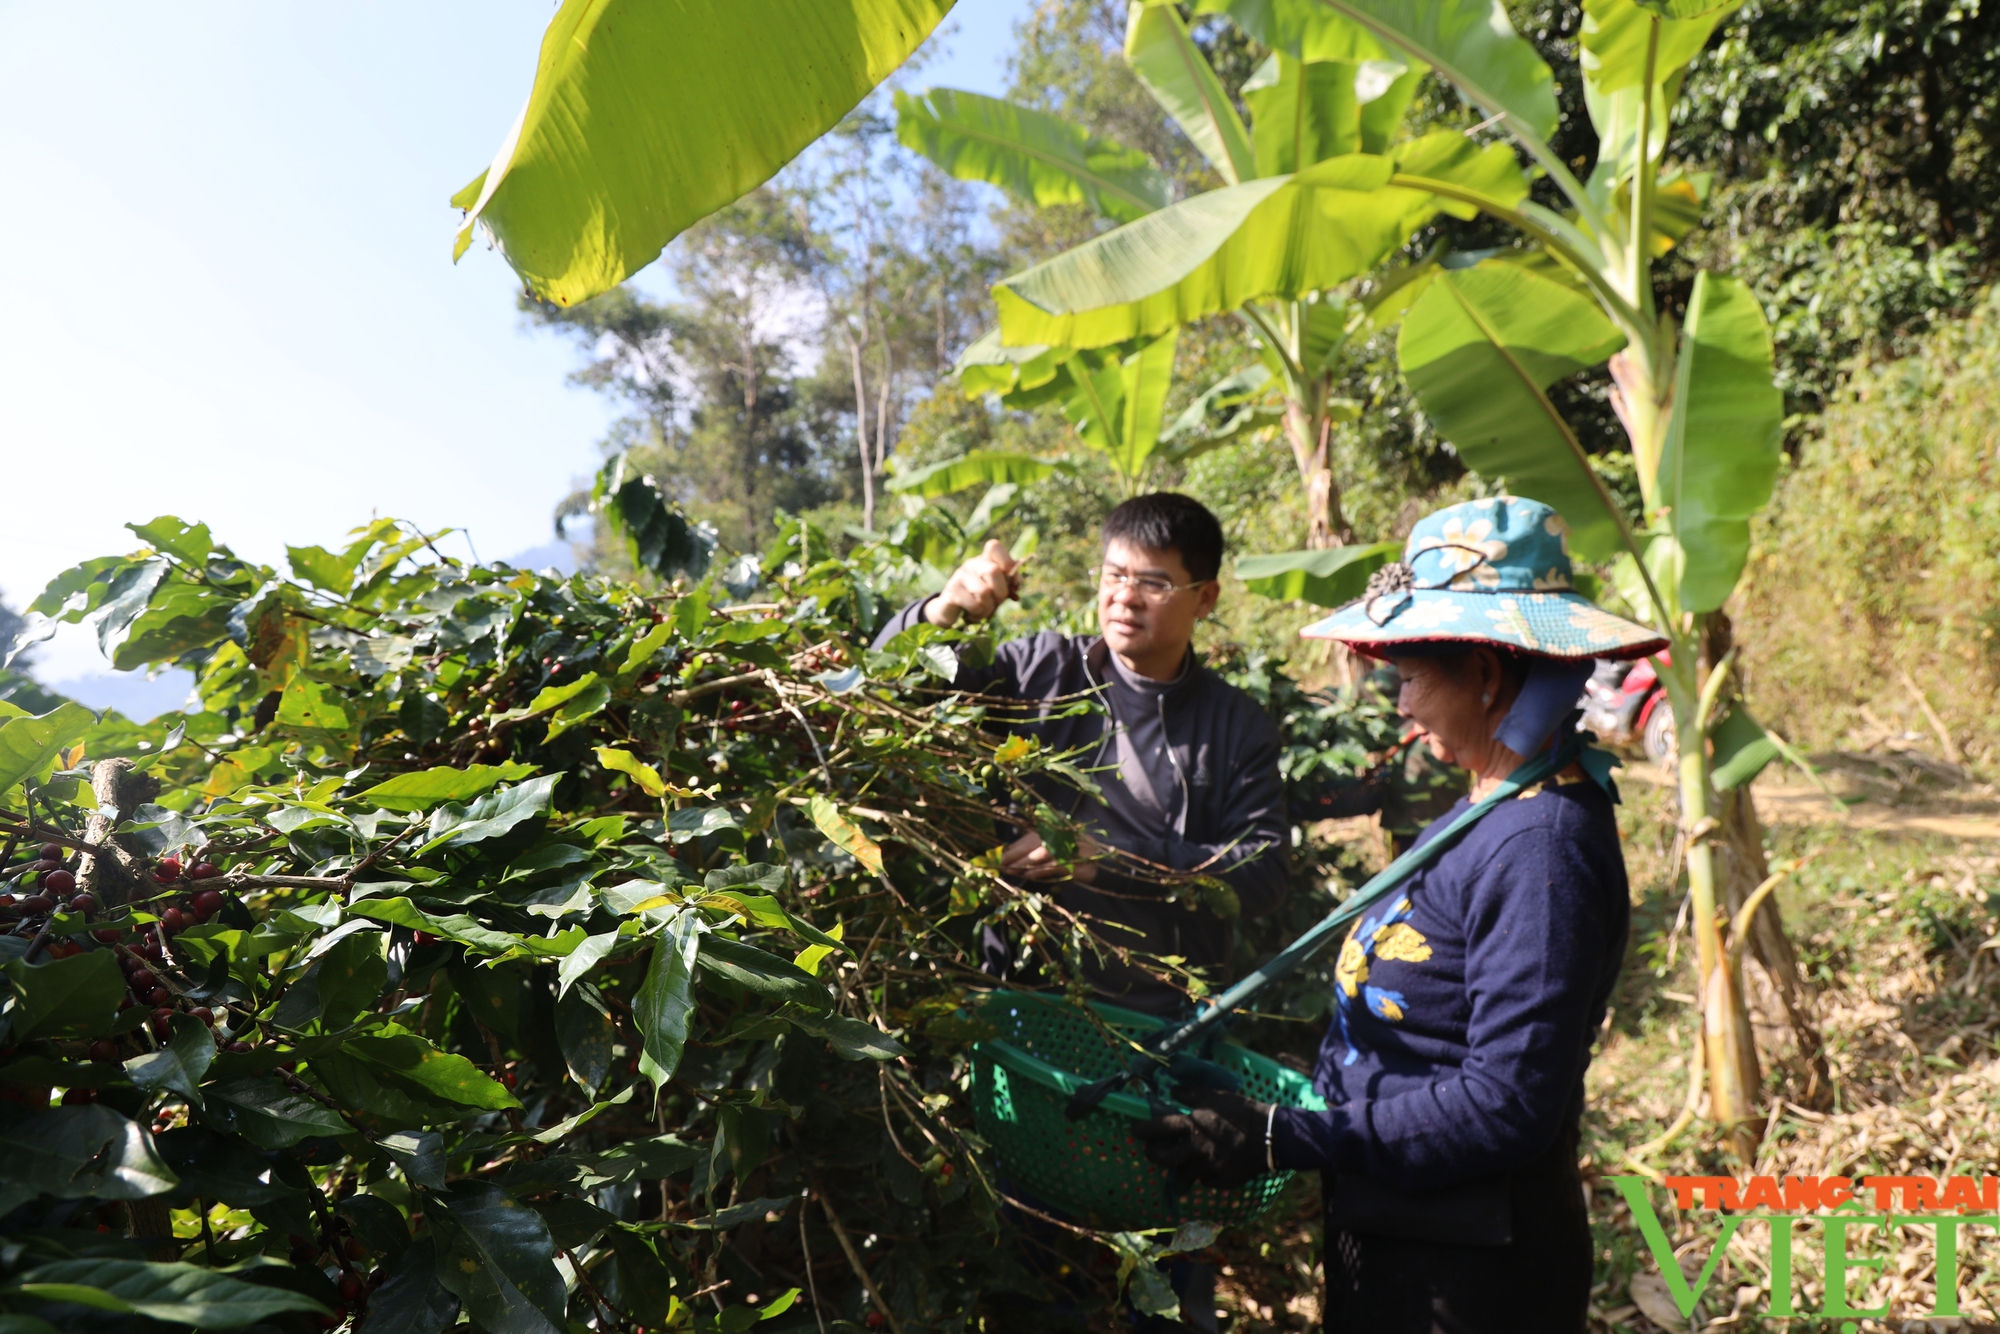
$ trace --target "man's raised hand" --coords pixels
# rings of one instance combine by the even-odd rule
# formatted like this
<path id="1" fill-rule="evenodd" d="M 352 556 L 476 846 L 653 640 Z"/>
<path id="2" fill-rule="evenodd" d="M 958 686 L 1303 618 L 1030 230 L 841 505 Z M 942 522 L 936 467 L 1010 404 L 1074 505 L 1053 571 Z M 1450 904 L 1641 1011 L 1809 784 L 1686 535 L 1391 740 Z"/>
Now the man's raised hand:
<path id="1" fill-rule="evenodd" d="M 953 574 L 942 591 L 925 606 L 925 616 L 932 624 L 942 627 L 954 626 L 963 617 L 976 622 L 990 618 L 1003 602 L 1018 595 L 1019 562 L 1012 558 L 1005 543 L 990 539 L 981 554 L 965 562 Z"/>

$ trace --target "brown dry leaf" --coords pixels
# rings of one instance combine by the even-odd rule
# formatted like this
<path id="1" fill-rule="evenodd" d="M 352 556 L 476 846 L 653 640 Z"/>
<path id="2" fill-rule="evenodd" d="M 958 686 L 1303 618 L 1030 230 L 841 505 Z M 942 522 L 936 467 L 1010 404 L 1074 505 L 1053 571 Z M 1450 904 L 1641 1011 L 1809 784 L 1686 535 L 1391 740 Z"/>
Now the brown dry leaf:
<path id="1" fill-rule="evenodd" d="M 1642 1273 L 1631 1278 L 1629 1289 L 1630 1299 L 1650 1321 L 1664 1330 L 1679 1331 L 1688 1327 L 1673 1299 L 1669 1285 L 1661 1275 Z"/>

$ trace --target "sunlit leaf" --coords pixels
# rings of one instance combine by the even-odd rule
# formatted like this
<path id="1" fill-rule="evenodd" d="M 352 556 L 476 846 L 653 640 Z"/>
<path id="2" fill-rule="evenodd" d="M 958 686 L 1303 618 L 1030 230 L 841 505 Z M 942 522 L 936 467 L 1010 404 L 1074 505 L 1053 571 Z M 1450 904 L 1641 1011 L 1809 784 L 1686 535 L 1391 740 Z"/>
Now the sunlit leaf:
<path id="1" fill-rule="evenodd" d="M 96 720 L 91 710 L 72 702 L 65 702 L 46 714 L 8 717 L 0 720 L 0 795 L 26 779 L 39 781 L 51 771 L 58 755 L 88 735 Z"/>
<path id="2" fill-rule="evenodd" d="M 1679 596 L 1682 611 L 1703 612 L 1719 609 L 1734 589 L 1750 550 L 1750 520 L 1768 503 L 1782 458 L 1783 397 L 1773 382 L 1773 345 L 1760 302 L 1742 281 L 1705 272 L 1698 274 L 1689 303 L 1677 375 L 1674 413 L 1660 461 L 1658 493 L 1669 508 L 1668 521 L 1684 555 Z"/>
<path id="3" fill-rule="evenodd" d="M 658 798 L 665 796 L 667 789 L 657 769 L 639 760 L 627 751 L 613 747 L 596 747 L 595 752 L 599 763 L 608 769 L 628 775 L 647 796 Z"/>
<path id="4" fill-rule="evenodd" d="M 1410 233 L 1447 206 L 1428 191 L 1384 187 L 1394 171 L 1457 183 L 1507 202 L 1517 201 L 1527 186 L 1510 149 L 1502 143 L 1480 148 L 1456 132 L 1440 132 L 1398 147 L 1391 155 L 1352 154 L 1326 160 L 1295 176 L 1258 179 L 1195 196 L 1089 241 L 995 286 L 1004 340 L 1021 345 L 1100 347 L 1154 334 L 1265 296 L 1297 297 L 1334 286 L 1373 268 L 1407 240 Z"/>
<path id="5" fill-rule="evenodd" d="M 1078 203 L 1117 221 L 1128 221 L 1167 204 L 1167 180 L 1144 154 L 1104 140 L 1058 117 L 981 94 L 936 87 L 918 96 L 896 92 L 898 140 L 957 178 L 994 185 L 1035 207 Z"/>
<path id="6" fill-rule="evenodd" d="M 815 794 L 809 802 L 808 812 L 815 825 L 830 841 L 854 857 L 866 869 L 876 875 L 882 875 L 884 868 L 881 849 L 863 830 L 840 812 L 837 806 L 823 795 Z"/>
<path id="7" fill-rule="evenodd" d="M 1364 593 L 1370 574 L 1401 555 L 1401 542 L 1241 557 L 1236 564 L 1236 572 L 1252 592 L 1271 598 L 1303 601 L 1326 607 L 1341 606 Z"/>
<path id="8" fill-rule="evenodd" d="M 413 812 L 428 809 L 443 802 L 465 802 L 489 790 L 498 782 L 519 780 L 533 773 L 537 766 L 510 761 L 499 765 L 474 764 L 461 767 L 443 766 L 397 775 L 358 793 L 358 799 L 390 811 Z"/>
<path id="9" fill-rule="evenodd" d="M 1558 120 L 1553 75 L 1532 44 L 1515 32 L 1500 0 L 1271 0 L 1274 9 L 1282 4 L 1320 3 L 1353 20 L 1393 48 L 1428 64 L 1487 113 L 1505 115 L 1518 132 L 1544 142 L 1553 135 Z"/>
<path id="10" fill-rule="evenodd" d="M 1228 185 L 1239 184 L 1257 174 L 1250 138 L 1225 89 L 1173 6 L 1136 4 L 1129 7 L 1125 49 L 1126 60 L 1135 75 Z"/>
<path id="11" fill-rule="evenodd" d="M 949 10 L 948 0 L 774 0 L 756 5 L 706 0 L 663 6 L 640 0 L 567 0 L 549 25 L 528 103 L 488 169 L 453 198 L 469 212 L 457 245 L 462 254 L 476 220 L 494 236 L 511 265 L 539 295 L 567 306 L 608 289 L 653 260 L 669 240 L 700 218 L 748 193 L 839 121 L 916 49 Z"/>
<path id="12" fill-rule="evenodd" d="M 962 455 L 896 475 L 887 482 L 886 489 L 895 493 L 909 493 L 929 499 L 951 494 L 976 485 L 1005 483 L 1026 484 L 1042 480 L 1055 472 L 1060 465 L 1028 454 L 999 451 L 975 450 Z"/>
<path id="13" fill-rule="evenodd" d="M 1553 383 L 1603 361 L 1624 344 L 1624 336 L 1606 319 L 1596 301 L 1549 263 L 1523 255 L 1497 257 L 1438 274 L 1405 317 L 1397 344 L 1404 374 L 1441 435 L 1452 443 L 1468 466 L 1489 478 L 1504 479 L 1514 493 L 1556 507 L 1568 524 L 1573 551 L 1587 558 L 1604 558 L 1620 545 L 1619 529 L 1569 427 L 1544 392 Z"/>

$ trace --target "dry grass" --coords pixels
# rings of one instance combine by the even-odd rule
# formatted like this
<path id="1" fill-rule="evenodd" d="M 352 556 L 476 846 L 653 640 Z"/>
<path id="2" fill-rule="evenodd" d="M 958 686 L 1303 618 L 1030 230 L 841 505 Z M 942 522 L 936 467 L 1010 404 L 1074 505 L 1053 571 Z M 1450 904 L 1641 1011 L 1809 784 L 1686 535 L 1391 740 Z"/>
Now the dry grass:
<path id="1" fill-rule="evenodd" d="M 1826 849 L 1786 898 L 1787 926 L 1815 983 L 1816 1012 L 1835 1077 L 1836 1106 L 1822 1114 L 1795 1105 L 1797 1085 L 1782 1048 L 1767 1053 L 1766 1105 L 1775 1109 L 1756 1173 L 1778 1176 L 1981 1175 L 2000 1171 L 2000 997 L 1996 997 L 2000 851 L 1985 844 L 1820 826 L 1785 827 L 1772 834 L 1774 856 Z M 1643 1306 L 1660 1311 L 1652 1262 L 1608 1177 L 1632 1172 L 1621 1150 L 1662 1130 L 1682 1105 L 1693 1029 L 1685 957 L 1672 925 L 1679 898 L 1664 885 L 1673 810 L 1665 792 L 1628 782 L 1624 823 L 1635 898 L 1634 954 L 1591 1074 L 1586 1139 L 1601 1270 L 1593 1328 L 1645 1331 L 1686 1325 L 1649 1320 Z M 1862 1331 L 1991 1328 L 2000 1312 L 2000 1236 L 1969 1230 L 1960 1254 L 1960 1320 L 1924 1320 L 1936 1305 L 1931 1229 L 1913 1229 L 1892 1248 L 1861 1244 L 1859 1254 L 1893 1254 L 1880 1282 L 1849 1299 L 1858 1307 L 1889 1306 L 1888 1318 L 1858 1323 Z M 1768 1319 L 1767 1229 L 1750 1223 L 1733 1240 L 1697 1313 L 1696 1329 L 1820 1329 L 1822 1319 Z M 1678 1213 L 1664 1192 L 1655 1192 L 1657 1210 L 1679 1253 L 1697 1274 L 1719 1229 L 1712 1211 Z M 1684 1136 L 1655 1163 L 1676 1175 L 1745 1175 L 1720 1154 Z M 1816 1229 L 1800 1229 L 1793 1284 L 1799 1310 L 1819 1310 L 1824 1294 Z"/>

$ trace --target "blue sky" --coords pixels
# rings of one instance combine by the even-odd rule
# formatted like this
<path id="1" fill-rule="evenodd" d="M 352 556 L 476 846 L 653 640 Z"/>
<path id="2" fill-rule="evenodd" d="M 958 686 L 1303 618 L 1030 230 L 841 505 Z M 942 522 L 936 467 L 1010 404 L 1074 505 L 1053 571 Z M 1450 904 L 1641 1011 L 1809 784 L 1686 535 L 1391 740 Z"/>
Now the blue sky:
<path id="1" fill-rule="evenodd" d="M 520 330 L 511 271 L 480 246 L 452 267 L 450 194 L 484 167 L 526 96 L 550 0 L 311 4 L 208 0 L 196 6 L 106 2 L 83 9 L 0 0 L 0 177 L 9 183 L 0 217 L 0 253 L 12 256 L 7 320 L 0 322 L 0 451 L 9 515 L 0 528 L 0 591 L 17 609 L 67 565 L 136 544 L 120 525 L 168 513 L 207 521 L 218 537 L 253 559 L 280 561 L 284 544 L 328 543 L 377 512 L 467 530 L 480 555 L 499 558 L 549 543 L 551 506 L 593 467 L 607 412 L 594 395 L 564 384 L 575 357 L 568 344 Z M 1030 0 L 964 0 L 923 82 L 1000 92 L 1012 28 Z M 44 649 L 40 674 L 90 701 L 144 713 L 174 704 L 184 686 L 109 681 L 89 635 L 66 633 Z"/>

